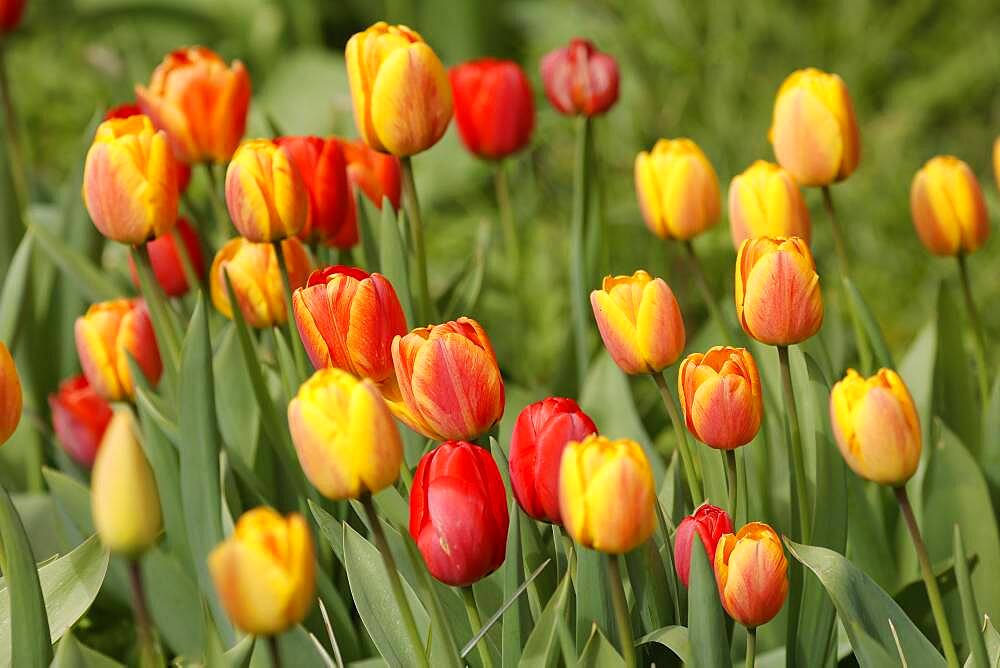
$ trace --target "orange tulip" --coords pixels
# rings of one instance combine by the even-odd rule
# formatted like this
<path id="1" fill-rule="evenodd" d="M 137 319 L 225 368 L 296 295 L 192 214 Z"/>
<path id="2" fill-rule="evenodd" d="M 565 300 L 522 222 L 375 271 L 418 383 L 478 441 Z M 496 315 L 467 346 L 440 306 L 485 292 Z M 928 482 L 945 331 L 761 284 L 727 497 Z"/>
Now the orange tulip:
<path id="1" fill-rule="evenodd" d="M 22 410 L 22 392 L 19 377 L 12 356 L 4 343 L 0 341 L 0 445 L 6 442 L 15 431 L 20 419 Z"/>
<path id="2" fill-rule="evenodd" d="M 720 192 L 716 172 L 701 149 L 690 139 L 660 139 L 651 152 L 642 151 L 636 156 L 634 170 L 635 186 L 643 218 L 649 230 L 662 239 L 689 240 L 716 224 L 721 211 Z"/>
<path id="3" fill-rule="evenodd" d="M 89 383 L 100 396 L 109 401 L 118 401 L 133 398 L 135 390 L 127 358 L 133 357 L 151 385 L 157 384 L 163 369 L 149 313 L 143 300 L 118 299 L 94 304 L 75 323 L 75 341 L 81 365 Z"/>
<path id="4" fill-rule="evenodd" d="M 748 628 L 755 628 L 768 622 L 780 612 L 788 592 L 787 562 L 779 535 L 768 525 L 758 522 L 751 522 L 743 527 L 735 534 L 725 534 L 719 541 L 715 551 L 714 568 L 721 601 L 726 612 L 736 621 Z"/>
<path id="5" fill-rule="evenodd" d="M 966 163 L 953 156 L 937 156 L 928 161 L 913 177 L 910 194 L 910 203 L 914 226 L 921 241 L 931 253 L 941 256 L 949 256 L 972 253 L 984 245 L 989 235 L 989 221 L 984 198 L 975 175 Z"/>
<path id="6" fill-rule="evenodd" d="M 750 442 L 756 435 L 760 427 L 763 409 L 762 389 L 756 363 L 747 349 L 716 346 L 704 353 L 692 353 L 681 363 L 678 374 L 679 396 L 688 430 L 703 443 L 717 449 L 732 449 Z"/>
<path id="7" fill-rule="evenodd" d="M 735 281 L 735 297 L 737 316 L 745 332 L 759 342 L 774 345 L 788 345 L 801 342 L 815 334 L 821 326 L 823 317 L 823 302 L 813 259 L 807 243 L 798 237 L 784 238 L 760 237 L 746 240 L 740 247 L 736 264 Z"/>
<path id="8" fill-rule="evenodd" d="M 745 239 L 761 236 L 784 237 L 797 236 L 809 243 L 811 230 L 809 214 L 798 185 L 788 172 L 776 164 L 758 160 L 742 173 L 733 178 L 729 190 L 729 215 L 732 239 L 737 250 Z"/>
<path id="9" fill-rule="evenodd" d="M 270 140 L 253 140 L 240 145 L 228 167 L 225 185 L 226 202 L 232 222 L 243 237 L 252 242 L 269 242 L 297 235 L 306 223 L 309 213 L 309 193 L 287 147 L 281 146 Z"/>
<path id="10" fill-rule="evenodd" d="M 344 156 L 347 162 L 347 171 L 350 182 L 362 191 L 365 195 L 378 209 L 382 208 L 383 198 L 388 197 L 394 209 L 399 209 L 401 196 L 401 166 L 398 157 L 376 151 L 368 147 L 363 140 L 343 141 Z"/>

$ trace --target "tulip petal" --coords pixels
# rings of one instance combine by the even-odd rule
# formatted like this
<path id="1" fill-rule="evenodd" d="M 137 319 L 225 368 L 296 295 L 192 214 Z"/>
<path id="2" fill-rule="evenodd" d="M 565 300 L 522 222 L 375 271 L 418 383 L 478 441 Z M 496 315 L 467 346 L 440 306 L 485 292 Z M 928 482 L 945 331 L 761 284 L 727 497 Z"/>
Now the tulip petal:
<path id="1" fill-rule="evenodd" d="M 823 313 L 823 304 L 819 286 L 819 279 L 809 260 L 801 255 L 790 251 L 778 250 L 762 257 L 752 268 L 747 279 L 742 307 L 742 318 L 746 329 L 757 341 L 773 345 L 788 345 L 800 342 L 815 334 L 822 323 Z"/>
<path id="2" fill-rule="evenodd" d="M 837 179 L 844 153 L 844 146 L 840 123 L 837 118 L 823 103 L 813 91 L 800 87 L 795 87 L 783 94 L 779 93 L 775 106 L 772 138 L 775 154 L 780 164 L 791 172 L 801 184 L 813 186 L 827 185 Z"/>

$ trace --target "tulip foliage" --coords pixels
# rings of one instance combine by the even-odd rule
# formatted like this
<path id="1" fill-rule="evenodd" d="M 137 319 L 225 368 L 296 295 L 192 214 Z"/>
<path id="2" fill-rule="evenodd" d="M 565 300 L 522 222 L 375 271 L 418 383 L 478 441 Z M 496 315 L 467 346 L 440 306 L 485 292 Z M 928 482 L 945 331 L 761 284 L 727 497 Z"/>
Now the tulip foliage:
<path id="1" fill-rule="evenodd" d="M 861 148 L 868 119 L 856 112 L 848 78 L 809 67 L 767 83 L 771 125 L 755 128 L 756 161 L 735 165 L 710 137 L 681 136 L 629 147 L 631 162 L 605 160 L 622 97 L 636 93 L 625 55 L 580 36 L 529 62 L 483 57 L 460 64 L 435 50 L 434 31 L 379 22 L 344 40 L 335 81 L 348 136 L 302 133 L 294 114 L 272 115 L 273 88 L 257 86 L 257 54 L 230 61 L 204 46 L 178 47 L 132 88 L 135 97 L 96 115 L 58 208 L 45 178 L 22 159 L 23 130 L 4 77 L 5 169 L 16 192 L 0 223 L 18 243 L 0 286 L 0 559 L 7 595 L 0 600 L 0 665 L 419 666 L 532 668 L 546 666 L 995 666 L 999 655 L 1000 533 L 994 504 L 1000 499 L 1000 382 L 970 277 L 989 238 L 992 185 L 951 154 L 914 164 L 910 193 L 888 193 L 880 204 L 912 217 L 911 248 L 946 271 L 933 312 L 908 349 L 889 347 L 878 318 L 890 296 L 865 295 L 854 281 L 850 231 L 864 225 L 864 205 L 838 196 L 866 177 Z M 480 229 L 446 236 L 438 218 L 466 207 L 447 175 L 451 160 L 491 198 Z M 601 188 L 621 181 L 634 196 L 631 228 L 609 229 Z M 539 141 L 559 143 L 575 178 L 549 191 L 534 176 L 565 157 L 538 149 Z M 0 1 L 0 52 L 16 37 L 26 3 Z M 615 248 L 630 234 L 651 249 L 645 266 L 623 266 Z M 442 262 L 445 249 L 460 246 L 463 263 Z M 701 259 L 712 243 L 725 268 Z M 1000 186 L 1000 139 L 992 153 Z"/>

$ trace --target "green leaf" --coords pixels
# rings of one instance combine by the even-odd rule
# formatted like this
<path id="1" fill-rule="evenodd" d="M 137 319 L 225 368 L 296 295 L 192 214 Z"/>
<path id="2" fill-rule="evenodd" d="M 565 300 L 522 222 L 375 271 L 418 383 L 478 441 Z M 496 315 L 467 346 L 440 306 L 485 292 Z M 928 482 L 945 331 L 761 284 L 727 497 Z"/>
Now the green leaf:
<path id="1" fill-rule="evenodd" d="M 502 668 L 515 668 L 519 659 L 528 635 L 527 631 L 531 623 L 530 611 L 526 595 L 522 596 L 504 612 L 501 630 L 501 644 Z M 507 550 L 503 567 L 504 593 L 505 600 L 509 600 L 523 583 L 523 559 L 520 538 L 521 534 L 519 525 L 521 518 L 517 502 L 512 500 L 510 505 Z"/>
<path id="2" fill-rule="evenodd" d="M 261 422 L 261 411 L 254 395 L 252 384 L 247 382 L 247 376 L 244 365 L 236 325 L 230 322 L 223 330 L 215 355 L 213 373 L 216 381 L 215 396 L 218 423 L 223 440 L 234 457 L 239 457 L 245 466 L 251 469 L 255 461 Z"/>
<path id="3" fill-rule="evenodd" d="M 547 567 L 551 560 L 547 560 L 532 573 L 528 577 L 525 582 L 518 587 L 499 607 L 462 649 L 460 657 L 464 659 L 498 621 L 499 621 L 506 611 L 525 598 L 521 595 L 527 590 L 528 585 Z"/>
<path id="4" fill-rule="evenodd" d="M 384 197 L 379 235 L 379 245 L 381 273 L 387 277 L 394 287 L 398 296 L 408 323 L 415 324 L 406 252 L 402 239 L 394 210 L 389 199 Z"/>
<path id="5" fill-rule="evenodd" d="M 671 625 L 653 631 L 638 639 L 636 644 L 640 645 L 653 642 L 663 645 L 669 649 L 684 663 L 690 663 L 691 649 L 688 630 L 685 626 Z"/>
<path id="6" fill-rule="evenodd" d="M 577 571 L 575 583 L 576 617 L 576 646 L 583 646 L 592 633 L 592 628 L 595 624 L 604 633 L 615 633 L 612 605 L 608 588 L 605 584 L 606 569 L 602 553 L 576 545 Z"/>
<path id="7" fill-rule="evenodd" d="M 116 284 L 108 279 L 103 271 L 78 252 L 66 245 L 54 234 L 38 224 L 30 224 L 29 231 L 37 240 L 40 248 L 45 252 L 55 265 L 61 269 L 67 278 L 66 284 L 73 286 L 87 300 L 93 302 L 111 300 L 121 296 L 121 291 Z"/>
<path id="8" fill-rule="evenodd" d="M 871 344 L 877 366 L 888 368 L 895 368 L 892 357 L 876 318 L 860 292 L 848 276 L 843 276 L 842 278 L 855 312 L 859 317 L 866 337 Z"/>
<path id="9" fill-rule="evenodd" d="M 691 562 L 688 593 L 688 629 L 692 664 L 705 668 L 725 667 L 731 666 L 731 662 L 728 642 L 723 640 L 728 638 L 726 626 L 726 616 L 721 604 L 713 569 L 709 563 L 706 551 L 702 545 L 700 536 L 695 532 L 691 548 Z"/>
<path id="10" fill-rule="evenodd" d="M 989 668 L 989 659 L 984 639 L 979 627 L 980 615 L 966 559 L 966 554 L 962 539 L 960 527 L 956 524 L 954 528 L 954 538 L 953 542 L 955 571 L 961 600 L 963 621 L 965 626 L 965 634 L 971 654 L 970 659 L 977 668 Z"/>
<path id="11" fill-rule="evenodd" d="M 122 668 L 122 664 L 80 643 L 71 632 L 67 632 L 59 642 L 52 668 Z"/>
<path id="12" fill-rule="evenodd" d="M 993 668 L 1000 666 L 1000 633 L 995 629 L 988 615 L 983 618 L 983 623 L 978 630 L 984 636 L 984 640 L 987 650 L 987 665 Z M 973 656 L 970 656 L 964 664 L 965 668 L 977 668 L 973 660 Z"/>
<path id="13" fill-rule="evenodd" d="M 23 237 L 10 262 L 0 295 L 0 340 L 6 343 L 8 348 L 13 348 L 16 341 L 22 314 L 28 297 L 28 283 L 30 276 L 30 262 L 34 245 L 34 238 L 30 229 Z"/>
<path id="14" fill-rule="evenodd" d="M 937 318 L 937 339 L 933 389 L 934 415 L 942 419 L 974 456 L 978 455 L 980 448 L 979 403 L 976 399 L 975 375 L 969 363 L 970 356 L 964 346 L 963 316 L 946 284 L 942 283 L 938 297 Z M 946 544 L 951 544 L 949 534 Z"/>
<path id="15" fill-rule="evenodd" d="M 255 648 L 256 636 L 248 635 L 242 639 L 235 645 L 225 652 L 226 665 L 230 668 L 246 668 L 248 667 Z"/>
<path id="16" fill-rule="evenodd" d="M 573 564 L 571 564 L 555 592 L 544 608 L 535 625 L 524 647 L 519 666 L 521 668 L 546 668 L 557 665 L 560 653 L 560 647 L 558 637 L 558 626 L 563 617 L 569 596 Z"/>
<path id="17" fill-rule="evenodd" d="M 603 668 L 625 666 L 624 660 L 613 645 L 595 625 L 579 658 L 579 667 L 584 668 Z"/>
<path id="18" fill-rule="evenodd" d="M 372 224 L 369 203 L 359 187 L 354 193 L 355 205 L 365 263 L 365 270 L 370 273 L 381 272 L 380 266 L 379 242 Z"/>

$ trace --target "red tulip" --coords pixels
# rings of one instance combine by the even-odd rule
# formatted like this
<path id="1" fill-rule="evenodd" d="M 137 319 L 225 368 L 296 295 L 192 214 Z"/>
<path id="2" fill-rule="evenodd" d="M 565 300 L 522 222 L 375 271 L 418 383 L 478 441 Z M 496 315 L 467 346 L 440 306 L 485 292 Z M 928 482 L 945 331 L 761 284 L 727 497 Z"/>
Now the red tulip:
<path id="1" fill-rule="evenodd" d="M 119 119 L 124 119 L 136 115 L 140 115 L 143 113 L 137 104 L 133 103 L 124 103 L 109 109 L 104 116 L 104 120 Z M 175 161 L 177 177 L 178 192 L 181 193 L 185 192 L 189 184 L 191 176 L 191 169 L 189 165 L 179 161 Z"/>
<path id="2" fill-rule="evenodd" d="M 450 72 L 456 120 L 462 141 L 469 151 L 481 158 L 500 159 L 520 150 L 530 141 L 535 119 L 533 95 L 529 81 L 522 69 L 513 61 L 484 58 L 453 67 Z"/>
<path id="3" fill-rule="evenodd" d="M 716 548 L 719 540 L 725 534 L 734 532 L 732 520 L 726 511 L 718 507 L 705 503 L 696 509 L 693 515 L 688 516 L 683 519 L 677 529 L 674 542 L 674 561 L 678 576 L 684 586 L 688 587 L 692 547 L 694 532 L 698 533 L 710 564 L 714 563 Z"/>
<path id="4" fill-rule="evenodd" d="M 62 381 L 57 393 L 50 394 L 48 400 L 52 415 L 53 428 L 60 444 L 69 456 L 88 469 L 92 467 L 103 436 L 112 415 L 111 406 L 95 392 L 83 374 Z"/>
<path id="5" fill-rule="evenodd" d="M 26 4 L 26 0 L 0 0 L 0 35 L 12 31 L 18 27 Z"/>
<path id="6" fill-rule="evenodd" d="M 595 424 L 579 407 L 575 401 L 567 398 L 549 397 L 524 408 L 516 420 L 511 438 L 509 462 L 511 484 L 515 498 L 526 514 L 537 520 L 562 524 L 559 502 L 559 471 L 564 448 L 570 441 L 582 441 L 585 437 L 598 432 Z"/>
<path id="7" fill-rule="evenodd" d="M 504 561 L 509 520 L 504 486 L 498 468 L 487 450 L 464 441 L 447 441 L 420 459 L 411 490 L 409 530 L 431 574 L 440 581 L 453 586 L 470 585 L 496 570 Z"/>
<path id="8" fill-rule="evenodd" d="M 324 139 L 316 136 L 277 137 L 275 143 L 287 149 L 304 182 L 309 195 L 309 203 L 307 221 L 297 236 L 308 243 L 319 242 L 342 249 L 348 249 L 355 245 L 359 238 L 355 210 L 349 185 L 345 158 L 341 142 L 335 138 Z"/>
<path id="9" fill-rule="evenodd" d="M 182 260 L 177 250 L 172 234 L 167 234 L 146 243 L 154 275 L 164 291 L 168 296 L 177 297 L 184 295 L 189 289 Z M 175 228 L 183 242 L 192 268 L 199 279 L 203 278 L 205 270 L 200 244 L 196 232 L 184 218 L 179 218 Z M 129 256 L 129 266 L 132 283 L 137 287 L 139 286 L 137 271 L 133 259 Z"/>
<path id="10" fill-rule="evenodd" d="M 401 167 L 399 159 L 392 155 L 381 153 L 370 148 L 361 139 L 348 142 L 343 142 L 342 146 L 347 164 L 347 170 L 350 183 L 361 189 L 365 195 L 377 208 L 381 209 L 384 197 L 388 197 L 394 209 L 399 209 L 401 196 Z"/>
<path id="11" fill-rule="evenodd" d="M 541 74 L 547 98 L 556 110 L 566 115 L 579 115 L 594 116 L 604 113 L 617 101 L 619 82 L 618 66 L 614 58 L 597 50 L 589 40 L 575 38 L 565 47 L 557 49 L 547 54 L 541 61 Z"/>

